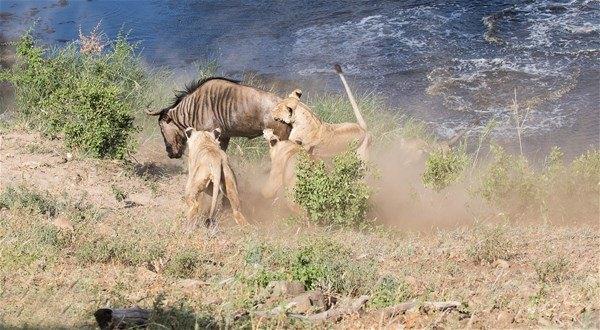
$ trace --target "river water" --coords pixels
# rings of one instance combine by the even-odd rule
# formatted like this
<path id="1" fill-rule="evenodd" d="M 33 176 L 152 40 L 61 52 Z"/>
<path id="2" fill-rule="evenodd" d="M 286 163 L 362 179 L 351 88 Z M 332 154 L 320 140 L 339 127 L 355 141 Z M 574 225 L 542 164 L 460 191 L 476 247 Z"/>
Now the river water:
<path id="1" fill-rule="evenodd" d="M 341 62 L 356 90 L 378 92 L 398 111 L 426 120 L 440 136 L 451 136 L 458 128 L 467 127 L 474 134 L 493 118 L 497 123 L 494 136 L 500 142 L 514 146 L 516 135 L 510 107 L 515 97 L 522 108 L 528 106 L 531 110 L 524 125 L 525 145 L 527 153 L 542 155 L 553 145 L 560 145 L 571 156 L 600 144 L 600 1 L 583 0 L 563 1 L 252 1 L 221 0 L 217 1 L 25 1 L 1 0 L 0 5 L 0 30 L 5 37 L 14 37 L 37 21 L 36 34 L 48 44 L 59 45 L 77 38 L 78 30 L 89 31 L 100 21 L 105 34 L 113 37 L 121 30 L 129 31 L 130 40 L 140 42 L 143 56 L 149 63 L 180 69 L 197 60 L 216 59 L 226 75 L 240 78 L 243 72 L 252 72 L 276 79 L 297 81 L 301 89 L 343 90 L 331 68 L 333 63 Z"/>

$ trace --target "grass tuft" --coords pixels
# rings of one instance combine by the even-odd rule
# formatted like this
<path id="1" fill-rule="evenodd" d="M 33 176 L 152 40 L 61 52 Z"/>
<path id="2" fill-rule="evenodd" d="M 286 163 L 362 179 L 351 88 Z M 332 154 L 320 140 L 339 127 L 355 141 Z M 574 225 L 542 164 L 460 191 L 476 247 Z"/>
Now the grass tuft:
<path id="1" fill-rule="evenodd" d="M 470 243 L 467 248 L 467 254 L 476 262 L 486 261 L 491 263 L 499 259 L 508 260 L 515 254 L 515 246 L 513 241 L 509 237 L 507 229 L 504 225 L 488 226 L 484 225 L 480 225 L 474 229 L 473 236 Z"/>

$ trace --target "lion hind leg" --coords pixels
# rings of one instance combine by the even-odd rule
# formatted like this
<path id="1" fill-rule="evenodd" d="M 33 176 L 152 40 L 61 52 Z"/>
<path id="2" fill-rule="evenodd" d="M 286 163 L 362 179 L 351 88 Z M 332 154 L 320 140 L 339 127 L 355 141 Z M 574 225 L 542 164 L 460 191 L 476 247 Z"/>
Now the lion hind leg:
<path id="1" fill-rule="evenodd" d="M 214 216 L 216 212 L 217 204 L 219 198 L 219 194 L 221 178 L 221 170 L 218 166 L 213 167 L 212 165 L 210 170 L 212 175 L 212 188 L 211 205 L 209 213 L 206 224 L 207 228 L 208 227 L 214 224 Z"/>
<path id="2" fill-rule="evenodd" d="M 241 204 L 239 198 L 235 176 L 228 164 L 224 163 L 223 166 L 223 170 L 225 186 L 225 191 L 233 212 L 234 219 L 238 225 L 247 225 L 248 222 L 241 212 Z"/>
<path id="3" fill-rule="evenodd" d="M 189 180 L 186 188 L 185 201 L 188 208 L 186 213 L 187 225 L 190 230 L 196 227 L 197 221 L 197 217 L 200 212 L 202 208 L 202 200 L 201 193 L 209 182 L 209 178 L 207 177 L 195 182 Z M 194 180 L 191 177 L 190 180 Z"/>

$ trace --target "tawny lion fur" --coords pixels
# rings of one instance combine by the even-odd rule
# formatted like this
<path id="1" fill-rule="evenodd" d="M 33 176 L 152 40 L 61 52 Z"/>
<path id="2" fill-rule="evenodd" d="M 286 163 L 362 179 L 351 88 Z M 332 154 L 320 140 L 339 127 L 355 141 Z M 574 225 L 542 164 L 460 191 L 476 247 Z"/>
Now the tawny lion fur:
<path id="1" fill-rule="evenodd" d="M 267 181 L 261 191 L 264 198 L 271 199 L 278 197 L 277 195 L 282 192 L 286 188 L 294 186 L 296 180 L 295 171 L 298 155 L 302 147 L 296 143 L 288 140 L 281 140 L 275 135 L 271 129 L 264 129 L 263 136 L 269 143 L 270 148 L 269 153 L 271 161 L 271 167 Z M 297 210 L 297 206 L 286 197 L 287 205 L 291 210 Z"/>
<path id="2" fill-rule="evenodd" d="M 301 145 L 313 156 L 317 158 L 328 158 L 345 150 L 351 142 L 358 142 L 357 154 L 363 160 L 368 160 L 371 141 L 371 135 L 367 130 L 366 125 L 358 109 L 353 107 L 359 123 L 342 123 L 336 124 L 324 122 L 316 115 L 312 112 L 310 108 L 300 101 L 300 97 L 303 93 L 299 90 L 294 90 L 289 96 L 278 103 L 272 113 L 275 119 L 291 125 L 292 129 L 289 136 L 289 140 Z"/>
<path id="3" fill-rule="evenodd" d="M 212 196 L 211 205 L 208 217 L 208 224 L 212 223 L 215 213 L 220 189 L 224 191 L 229 201 L 233 211 L 233 216 L 237 224 L 247 224 L 247 221 L 241 212 L 240 204 L 235 176 L 229 165 L 227 155 L 219 146 L 218 139 L 221 131 L 217 129 L 212 132 L 202 131 L 197 131 L 192 128 L 188 128 L 185 132 L 188 138 L 189 154 L 189 173 L 185 191 L 185 201 L 188 206 L 187 217 L 190 226 L 195 227 L 196 219 L 202 208 L 201 197 L 202 192 L 209 194 L 207 189 L 212 182 Z"/>

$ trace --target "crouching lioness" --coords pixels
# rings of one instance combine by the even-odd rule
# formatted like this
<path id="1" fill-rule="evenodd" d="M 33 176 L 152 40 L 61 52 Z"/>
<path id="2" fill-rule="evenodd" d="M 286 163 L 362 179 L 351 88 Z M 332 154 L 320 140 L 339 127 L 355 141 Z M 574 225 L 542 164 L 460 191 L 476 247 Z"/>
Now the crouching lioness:
<path id="1" fill-rule="evenodd" d="M 198 131 L 192 128 L 187 128 L 185 132 L 188 139 L 189 151 L 189 159 L 188 161 L 189 173 L 185 191 L 185 201 L 188 206 L 187 219 L 191 228 L 195 228 L 197 216 L 201 209 L 202 192 L 209 193 L 207 188 L 212 184 L 212 197 L 210 210 L 206 224 L 209 225 L 214 222 L 214 217 L 220 189 L 226 194 L 232 208 L 234 218 L 237 224 L 248 224 L 241 211 L 235 176 L 229 165 L 227 156 L 223 150 L 219 147 L 219 142 L 220 129 L 217 129 L 212 132 L 204 131 Z"/>
<path id="2" fill-rule="evenodd" d="M 279 102 L 275 107 L 272 113 L 274 119 L 291 125 L 292 129 L 288 139 L 301 145 L 312 155 L 318 158 L 327 158 L 340 152 L 346 149 L 350 143 L 358 143 L 357 154 L 363 160 L 368 160 L 370 143 L 372 139 L 361 113 L 341 71 L 340 67 L 336 65 L 336 70 L 341 78 L 352 105 L 358 123 L 342 123 L 336 124 L 323 122 L 319 117 L 312 112 L 310 108 L 300 101 L 302 93 L 300 90 L 296 89 L 286 98 Z"/>
<path id="3" fill-rule="evenodd" d="M 296 179 L 295 170 L 297 162 L 298 154 L 301 150 L 301 146 L 296 143 L 289 140 L 281 140 L 274 134 L 272 129 L 264 129 L 263 136 L 268 142 L 270 147 L 269 151 L 271 162 L 271 167 L 267 181 L 260 192 L 264 198 L 271 199 L 276 198 L 285 188 L 294 187 Z M 297 206 L 286 197 L 287 204 L 290 209 L 297 211 Z"/>

